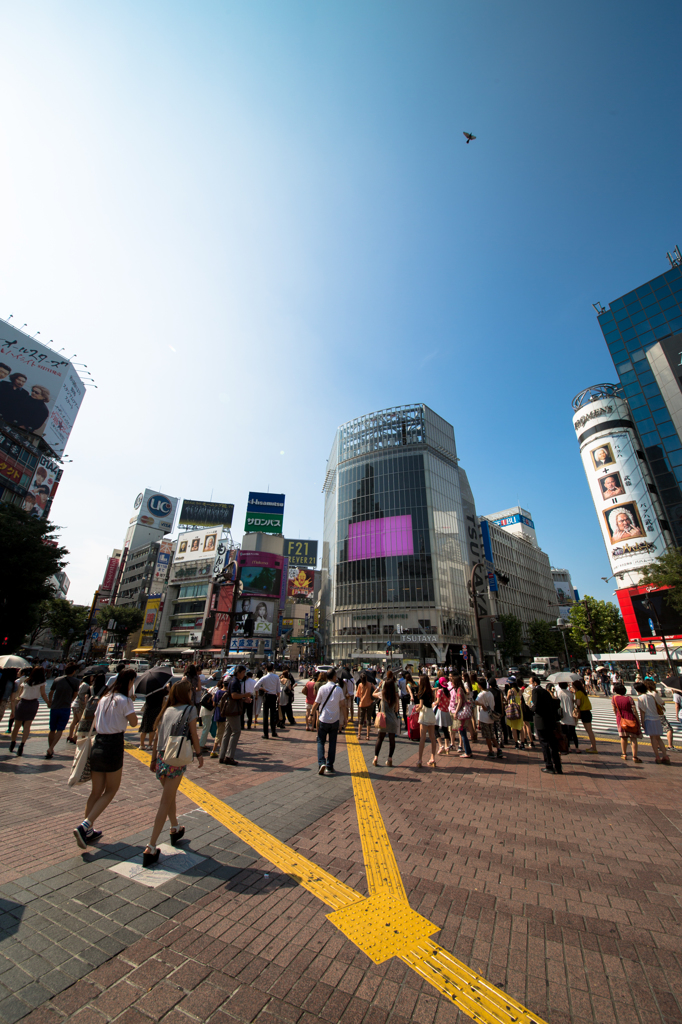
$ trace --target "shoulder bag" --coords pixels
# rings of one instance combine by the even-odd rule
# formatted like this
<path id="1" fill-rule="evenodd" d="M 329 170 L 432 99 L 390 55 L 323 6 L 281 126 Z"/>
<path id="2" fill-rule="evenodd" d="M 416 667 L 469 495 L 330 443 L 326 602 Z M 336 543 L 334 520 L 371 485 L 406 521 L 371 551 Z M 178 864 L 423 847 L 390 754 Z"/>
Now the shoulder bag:
<path id="1" fill-rule="evenodd" d="M 229 716 L 241 715 L 242 706 L 242 702 L 236 701 L 232 698 L 231 692 L 227 692 L 221 699 L 219 706 L 220 716 L 224 719 Z"/>
<path id="2" fill-rule="evenodd" d="M 87 734 L 77 741 L 72 768 L 68 781 L 68 786 L 71 787 L 85 783 L 91 780 L 91 771 L 90 760 L 92 748 L 92 735 L 94 728 L 95 720 L 93 715 L 92 723 L 90 729 Z"/>
<path id="3" fill-rule="evenodd" d="M 327 703 L 333 694 L 336 687 L 333 687 L 329 694 L 327 696 L 321 708 L 316 707 L 313 713 L 313 724 L 316 729 L 319 724 L 319 716 L 326 706 Z"/>
<path id="4" fill-rule="evenodd" d="M 160 757 L 166 764 L 174 766 L 186 766 L 192 763 L 193 755 L 192 743 L 189 734 L 189 715 L 194 705 L 189 705 L 169 735 L 163 753 Z"/>

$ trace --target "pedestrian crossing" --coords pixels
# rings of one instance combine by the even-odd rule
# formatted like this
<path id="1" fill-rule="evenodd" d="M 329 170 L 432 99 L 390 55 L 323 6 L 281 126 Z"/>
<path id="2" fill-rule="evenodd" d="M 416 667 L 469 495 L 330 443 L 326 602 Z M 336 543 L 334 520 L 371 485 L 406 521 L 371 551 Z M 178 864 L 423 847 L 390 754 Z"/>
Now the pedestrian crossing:
<path id="1" fill-rule="evenodd" d="M 615 715 L 609 698 L 591 695 L 593 721 L 592 723 L 595 734 L 614 738 L 618 737 Z M 38 712 L 32 728 L 36 732 L 47 732 L 49 728 L 49 709 L 41 699 Z M 297 687 L 294 696 L 293 710 L 296 721 L 305 724 L 305 716 L 306 702 L 304 693 Z M 675 723 L 675 707 L 672 701 L 666 701 L 666 714 L 668 722 Z M 141 717 L 144 701 L 137 698 L 134 702 L 136 713 Z M 577 731 L 579 737 L 588 738 L 583 726 L 578 722 Z"/>

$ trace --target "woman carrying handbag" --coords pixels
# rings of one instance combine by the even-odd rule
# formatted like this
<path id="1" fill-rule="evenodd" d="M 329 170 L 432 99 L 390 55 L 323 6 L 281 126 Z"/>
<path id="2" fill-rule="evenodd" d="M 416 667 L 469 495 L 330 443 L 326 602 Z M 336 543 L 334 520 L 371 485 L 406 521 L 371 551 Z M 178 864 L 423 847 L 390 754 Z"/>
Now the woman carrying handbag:
<path id="1" fill-rule="evenodd" d="M 90 754 L 91 792 L 86 805 L 84 821 L 74 829 L 74 836 L 79 847 L 85 851 L 88 844 L 100 839 L 102 832 L 94 829 L 94 822 L 107 807 L 120 787 L 124 755 L 124 736 L 128 725 L 135 727 L 138 721 L 131 696 L 133 684 L 137 674 L 134 668 L 120 671 L 107 692 L 98 700 L 93 724 L 95 735 Z"/>
<path id="2" fill-rule="evenodd" d="M 432 756 L 427 766 L 437 767 L 436 760 L 435 714 L 433 710 L 434 693 L 428 675 L 422 675 L 419 682 L 418 695 L 418 703 L 416 709 L 419 713 L 420 734 L 419 749 L 419 755 L 416 767 L 422 767 L 422 759 L 427 733 L 431 744 Z"/>
<path id="3" fill-rule="evenodd" d="M 204 767 L 197 729 L 198 712 L 194 702 L 192 682 L 186 677 L 172 686 L 154 726 L 154 735 L 150 770 L 154 771 L 163 788 L 149 843 L 143 853 L 143 867 L 149 867 L 159 860 L 160 852 L 156 844 L 167 818 L 171 821 L 170 842 L 175 847 L 185 834 L 185 828 L 178 826 L 176 803 L 177 792 L 187 767 L 192 761 L 192 751 L 197 756 L 199 768 Z"/>
<path id="4" fill-rule="evenodd" d="M 396 735 L 400 729 L 399 712 L 400 706 L 399 693 L 394 674 L 389 670 L 381 691 L 377 691 L 380 701 L 380 710 L 376 717 L 375 724 L 378 731 L 378 735 L 375 745 L 375 755 L 372 762 L 374 766 L 378 766 L 378 758 L 384 738 L 387 732 L 389 737 L 389 754 L 385 766 L 392 767 L 392 759 L 395 749 Z"/>

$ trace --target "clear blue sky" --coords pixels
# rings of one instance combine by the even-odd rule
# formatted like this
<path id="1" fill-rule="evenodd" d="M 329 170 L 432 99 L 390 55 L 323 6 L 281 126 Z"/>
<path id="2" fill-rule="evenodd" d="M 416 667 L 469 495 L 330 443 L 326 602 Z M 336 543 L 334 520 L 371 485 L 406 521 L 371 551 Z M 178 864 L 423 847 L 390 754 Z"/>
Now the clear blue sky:
<path id="1" fill-rule="evenodd" d="M 583 387 L 615 376 L 590 303 L 607 302 L 668 268 L 664 253 L 682 240 L 679 197 L 679 3 L 577 0 L 570 4 L 500 0 L 299 0 L 108 3 L 26 1 L 1 10 L 0 114 L 2 121 L 0 311 L 88 363 L 100 388 L 88 393 L 73 434 L 66 473 L 52 511 L 71 553 L 72 598 L 89 602 L 110 550 L 121 543 L 135 495 L 146 486 L 190 498 L 234 501 L 240 528 L 248 489 L 286 492 L 285 533 L 321 539 L 323 475 L 335 427 L 358 414 L 421 400 L 452 422 L 480 514 L 521 503 L 533 513 L 540 543 L 555 565 L 570 568 L 579 591 L 607 597 L 608 564 L 571 425 L 571 397 Z M 463 129 L 478 137 L 465 146 Z"/>

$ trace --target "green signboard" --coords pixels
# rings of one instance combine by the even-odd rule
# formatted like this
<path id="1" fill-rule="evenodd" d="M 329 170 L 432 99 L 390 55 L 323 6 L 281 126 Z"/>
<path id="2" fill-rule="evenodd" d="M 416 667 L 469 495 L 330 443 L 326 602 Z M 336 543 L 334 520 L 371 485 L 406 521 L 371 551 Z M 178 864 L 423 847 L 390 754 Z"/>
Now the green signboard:
<path id="1" fill-rule="evenodd" d="M 304 638 L 299 637 L 295 638 L 289 638 L 286 642 L 290 644 L 308 644 L 317 643 L 316 638 L 312 638 L 308 637 Z"/>
<path id="2" fill-rule="evenodd" d="M 245 533 L 257 532 L 275 534 L 282 534 L 283 530 L 283 514 L 278 514 L 258 512 L 247 512 L 245 524 Z"/>
<path id="3" fill-rule="evenodd" d="M 285 540 L 284 545 L 284 556 L 289 559 L 289 565 L 310 566 L 314 567 L 317 563 L 318 541 L 314 540 Z"/>

